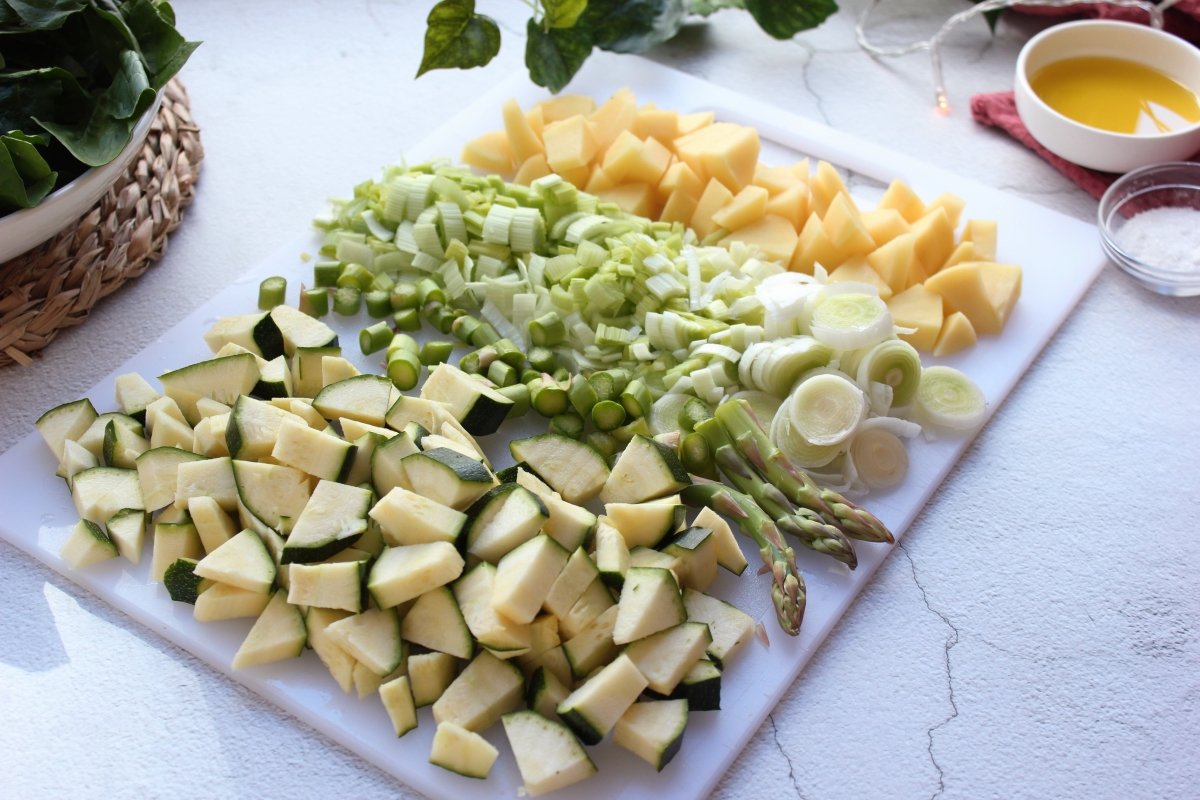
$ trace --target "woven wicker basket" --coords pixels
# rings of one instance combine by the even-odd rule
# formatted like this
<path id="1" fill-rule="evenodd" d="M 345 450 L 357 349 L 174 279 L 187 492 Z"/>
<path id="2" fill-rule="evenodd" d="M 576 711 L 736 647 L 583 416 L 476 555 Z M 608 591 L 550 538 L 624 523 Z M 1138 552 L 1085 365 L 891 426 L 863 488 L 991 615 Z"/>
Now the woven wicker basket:
<path id="1" fill-rule="evenodd" d="M 179 225 L 183 209 L 191 203 L 203 155 L 198 129 L 191 119 L 187 92 L 178 80 L 173 80 L 164 88 L 161 106 L 140 154 L 87 213 L 49 240 L 0 265 L 0 367 L 33 362 L 30 356 L 48 345 L 60 330 L 82 323 L 96 303 L 142 273 L 165 252 L 168 234 Z"/>

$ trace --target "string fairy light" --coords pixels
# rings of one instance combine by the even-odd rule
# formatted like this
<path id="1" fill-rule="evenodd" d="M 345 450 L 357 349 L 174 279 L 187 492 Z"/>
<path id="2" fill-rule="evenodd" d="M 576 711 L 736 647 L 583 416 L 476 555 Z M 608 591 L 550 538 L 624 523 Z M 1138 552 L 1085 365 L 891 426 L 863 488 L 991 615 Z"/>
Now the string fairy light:
<path id="1" fill-rule="evenodd" d="M 873 44 L 867 37 L 866 30 L 870 15 L 884 0 L 870 0 L 858 19 L 855 29 L 856 40 L 862 49 L 873 56 L 882 57 L 900 57 L 924 50 L 929 51 L 934 83 L 935 105 L 942 115 L 949 113 L 949 102 L 943 74 L 941 47 L 947 36 L 960 24 L 988 12 L 1001 10 L 1015 5 L 1060 8 L 1083 4 L 1096 5 L 1096 0 L 985 0 L 951 16 L 929 39 L 895 47 L 885 47 Z M 1146 0 L 1100 0 L 1105 5 L 1139 9 L 1146 12 L 1150 25 L 1160 30 L 1163 25 L 1163 12 L 1180 0 L 1163 0 L 1157 3 Z"/>

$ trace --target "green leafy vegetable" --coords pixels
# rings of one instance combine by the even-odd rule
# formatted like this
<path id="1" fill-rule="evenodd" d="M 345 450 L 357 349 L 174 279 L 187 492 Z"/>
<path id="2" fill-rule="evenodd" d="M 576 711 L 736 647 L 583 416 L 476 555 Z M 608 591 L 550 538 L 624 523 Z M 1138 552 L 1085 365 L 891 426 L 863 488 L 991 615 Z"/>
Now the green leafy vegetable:
<path id="1" fill-rule="evenodd" d="M 128 143 L 138 120 L 152 107 L 157 93 L 180 69 L 199 43 L 185 40 L 175 28 L 175 12 L 165 0 L 0 0 L 0 41 L 4 41 L 0 65 L 0 214 L 35 205 L 52 191 L 92 167 L 111 162 Z"/>
<path id="2" fill-rule="evenodd" d="M 761 29 L 776 39 L 788 39 L 800 31 L 816 27 L 839 9 L 835 0 L 525 0 L 535 11 L 528 22 L 525 61 L 532 80 L 556 93 L 565 87 L 595 48 L 618 53 L 642 53 L 672 38 L 679 32 L 689 15 L 707 17 L 723 9 L 744 10 L 751 14 Z M 500 30 L 490 18 L 475 13 L 473 0 L 441 0 L 429 14 L 424 53 L 417 75 L 439 68 L 469 68 L 488 64 L 497 53 L 500 45 Z"/>

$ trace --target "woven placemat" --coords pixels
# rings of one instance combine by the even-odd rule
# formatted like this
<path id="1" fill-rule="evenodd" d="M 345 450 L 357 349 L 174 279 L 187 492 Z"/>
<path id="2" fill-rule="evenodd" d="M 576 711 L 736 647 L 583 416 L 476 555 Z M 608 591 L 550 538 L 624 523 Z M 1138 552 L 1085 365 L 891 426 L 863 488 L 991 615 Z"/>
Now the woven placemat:
<path id="1" fill-rule="evenodd" d="M 82 323 L 96 303 L 142 273 L 166 251 L 168 234 L 180 224 L 182 212 L 191 202 L 203 155 L 198 128 L 191 119 L 188 96 L 181 82 L 173 78 L 164 89 L 162 103 L 139 156 L 85 215 L 48 241 L 0 265 L 0 367 L 33 362 L 30 356 L 48 345 L 61 330 Z"/>

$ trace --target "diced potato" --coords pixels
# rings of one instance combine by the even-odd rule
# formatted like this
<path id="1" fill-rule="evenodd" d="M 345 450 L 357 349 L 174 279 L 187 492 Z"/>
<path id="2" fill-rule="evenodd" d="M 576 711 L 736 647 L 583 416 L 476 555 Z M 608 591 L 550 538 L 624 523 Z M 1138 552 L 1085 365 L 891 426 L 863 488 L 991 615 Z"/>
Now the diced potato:
<path id="1" fill-rule="evenodd" d="M 533 156 L 543 154 L 543 147 L 541 139 L 533 130 L 516 100 L 511 98 L 502 105 L 502 115 L 505 129 L 514 161 L 518 164 L 523 164 Z"/>
<path id="2" fill-rule="evenodd" d="M 954 229 L 944 208 L 940 206 L 933 209 L 912 224 L 911 231 L 916 237 L 914 248 L 914 260 L 922 266 L 926 274 L 931 274 L 940 269 L 954 248 Z"/>
<path id="3" fill-rule="evenodd" d="M 790 262 L 798 240 L 798 236 L 790 220 L 768 213 L 750 225 L 734 230 L 727 239 L 740 241 L 757 246 L 765 257 L 786 264 Z"/>
<path id="4" fill-rule="evenodd" d="M 644 143 L 629 130 L 624 130 L 619 132 L 613 142 L 603 154 L 601 164 L 607 176 L 613 181 L 614 185 L 624 180 L 627 174 L 634 166 L 638 160 Z"/>
<path id="5" fill-rule="evenodd" d="M 933 355 L 939 357 L 949 355 L 975 345 L 977 340 L 975 331 L 967 317 L 961 312 L 955 312 L 947 316 L 933 349 Z"/>
<path id="6" fill-rule="evenodd" d="M 991 220 L 968 219 L 965 224 L 962 239 L 964 241 L 970 241 L 975 245 L 975 249 L 982 261 L 995 261 L 997 244 L 997 221 Z"/>
<path id="7" fill-rule="evenodd" d="M 698 201 L 693 195 L 680 187 L 671 193 L 664 204 L 659 216 L 664 221 L 688 224 L 694 216 Z"/>
<path id="8" fill-rule="evenodd" d="M 677 112 L 669 110 L 646 107 L 638 111 L 633 126 L 633 133 L 641 139 L 653 138 L 663 142 L 670 142 L 679 136 L 679 116 Z"/>
<path id="9" fill-rule="evenodd" d="M 809 217 L 800 233 L 795 251 L 789 265 L 789 270 L 813 274 L 815 264 L 819 263 L 828 270 L 836 268 L 843 260 L 826 233 L 818 215 L 814 212 Z"/>
<path id="10" fill-rule="evenodd" d="M 961 241 L 954 249 L 946 260 L 942 268 L 943 269 L 963 263 L 967 262 L 984 260 L 979 257 L 975 249 L 974 243 L 969 241 Z"/>
<path id="11" fill-rule="evenodd" d="M 759 163 L 754 176 L 752 184 L 766 188 L 772 198 L 805 181 L 794 173 L 789 166 L 775 167 L 768 167 Z"/>
<path id="12" fill-rule="evenodd" d="M 841 194 L 850 195 L 840 175 L 834 167 L 825 161 L 819 161 L 814 174 L 809 182 L 812 198 L 812 209 L 823 218 L 835 197 Z"/>
<path id="13" fill-rule="evenodd" d="M 580 189 L 584 188 L 590 178 L 592 170 L 587 165 L 571 169 L 553 170 L 557 173 L 565 180 Z"/>
<path id="14" fill-rule="evenodd" d="M 1000 329 L 1000 320 L 987 295 L 983 280 L 980 262 L 967 262 L 944 269 L 927 279 L 924 284 L 927 289 L 940 295 L 951 309 L 964 313 L 977 333 L 986 334 L 998 333 Z"/>
<path id="15" fill-rule="evenodd" d="M 539 178 L 551 174 L 549 166 L 543 153 L 537 153 L 529 158 L 520 165 L 514 178 L 514 182 L 524 185 L 528 185 Z"/>
<path id="16" fill-rule="evenodd" d="M 810 200 L 810 191 L 807 184 L 802 182 L 797 182 L 793 186 L 770 198 L 767 203 L 766 213 L 778 216 L 789 220 L 795 229 L 801 229 L 809 214 Z"/>
<path id="17" fill-rule="evenodd" d="M 962 212 L 965 207 L 966 203 L 965 199 L 948 192 L 940 195 L 927 204 L 925 212 L 927 214 L 935 208 L 943 208 L 946 212 L 949 221 L 952 228 L 957 229 Z"/>
<path id="18" fill-rule="evenodd" d="M 876 208 L 884 209 L 888 208 L 897 210 L 907 222 L 913 223 L 925 214 L 925 205 L 907 184 L 898 179 L 892 181 Z"/>
<path id="19" fill-rule="evenodd" d="M 877 208 L 860 213 L 863 225 L 877 245 L 882 245 L 909 231 L 908 223 L 897 209 L 887 208 Z"/>
<path id="20" fill-rule="evenodd" d="M 625 180 L 644 182 L 654 187 L 660 182 L 673 158 L 671 151 L 656 138 L 651 137 L 644 140 L 635 158 L 629 166 L 625 176 Z"/>
<path id="21" fill-rule="evenodd" d="M 881 298 L 885 301 L 895 293 L 889 285 L 869 264 L 864 257 L 859 256 L 848 260 L 831 272 L 829 276 L 829 282 L 854 282 L 866 284 L 874 287 Z"/>
<path id="22" fill-rule="evenodd" d="M 543 101 L 536 106 L 541 110 L 545 125 L 576 116 L 586 117 L 595 111 L 595 101 L 591 96 L 583 95 L 560 95 Z"/>
<path id="23" fill-rule="evenodd" d="M 531 128 L 539 138 L 542 136 L 545 124 L 545 120 L 542 108 L 539 106 L 535 106 L 526 112 L 526 118 Z"/>
<path id="24" fill-rule="evenodd" d="M 752 181 L 759 157 L 760 143 L 757 130 L 752 127 L 723 122 L 717 122 L 676 139 L 674 143 L 676 155 L 685 162 L 702 178 L 716 178 L 732 192 L 739 191 Z"/>
<path id="25" fill-rule="evenodd" d="M 609 174 L 601 165 L 597 164 L 592 170 L 588 180 L 584 187 L 584 191 L 591 194 L 598 194 L 603 191 L 611 189 L 617 185 L 617 182 L 613 180 Z"/>
<path id="26" fill-rule="evenodd" d="M 1019 265 L 990 262 L 982 262 L 981 269 L 986 293 L 997 315 L 1001 330 L 1005 326 L 1013 308 L 1021 293 L 1022 281 L 1022 271 Z"/>
<path id="27" fill-rule="evenodd" d="M 622 210 L 633 214 L 650 217 L 656 216 L 657 206 L 654 189 L 651 184 L 638 182 L 621 184 L 597 193 L 602 200 L 616 203 Z"/>
<path id="28" fill-rule="evenodd" d="M 699 129 L 713 124 L 715 117 L 714 111 L 706 111 L 680 115 L 678 121 L 678 135 L 682 136 L 693 132 Z"/>
<path id="29" fill-rule="evenodd" d="M 732 200 L 713 214 L 713 222 L 720 227 L 729 230 L 735 230 L 749 225 L 761 219 L 765 211 L 768 198 L 768 191 L 762 187 L 751 185 L 741 190 Z"/>
<path id="30" fill-rule="evenodd" d="M 899 338 L 906 340 L 916 348 L 926 352 L 931 351 L 937 340 L 943 321 L 943 302 L 941 296 L 919 284 L 911 287 L 890 298 L 887 303 L 896 326 L 915 329 L 914 333 L 899 334 Z"/>
<path id="31" fill-rule="evenodd" d="M 712 218 L 714 213 L 724 206 L 733 198 L 733 194 L 721 181 L 714 177 L 710 179 L 698 202 L 697 207 L 689 224 L 701 239 L 705 238 L 718 227 Z"/>
<path id="32" fill-rule="evenodd" d="M 844 259 L 856 256 L 864 256 L 875 249 L 876 244 L 863 225 L 857 208 L 847 194 L 838 194 L 830 202 L 827 210 L 822 219 L 823 227 L 831 242 Z"/>
<path id="33" fill-rule="evenodd" d="M 508 175 L 512 173 L 514 166 L 512 151 L 506 133 L 502 130 L 496 130 L 484 134 L 472 140 L 465 145 L 460 158 L 464 163 L 490 174 Z"/>
<path id="34" fill-rule="evenodd" d="M 589 168 L 597 148 L 596 141 L 589 124 L 583 116 L 570 116 L 547 124 L 542 134 L 547 162 L 554 171 L 565 176 L 565 172 Z"/>
<path id="35" fill-rule="evenodd" d="M 693 201 L 697 201 L 705 188 L 704 184 L 691 167 L 684 162 L 676 160 L 668 167 L 658 185 L 658 194 L 664 198 L 670 196 L 677 190 L 681 190 L 691 196 Z"/>
<path id="36" fill-rule="evenodd" d="M 620 132 L 629 130 L 633 126 L 637 113 L 636 97 L 629 88 L 625 87 L 618 90 L 590 115 L 589 119 L 599 152 L 604 152 L 609 148 Z"/>

